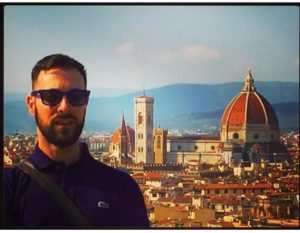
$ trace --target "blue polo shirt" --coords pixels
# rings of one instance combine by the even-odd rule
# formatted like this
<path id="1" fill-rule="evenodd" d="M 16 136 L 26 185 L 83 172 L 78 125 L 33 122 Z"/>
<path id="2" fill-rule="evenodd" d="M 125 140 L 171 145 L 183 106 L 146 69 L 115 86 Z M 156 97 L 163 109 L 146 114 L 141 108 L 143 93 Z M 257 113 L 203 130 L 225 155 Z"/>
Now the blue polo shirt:
<path id="1" fill-rule="evenodd" d="M 49 177 L 56 183 L 75 204 L 95 228 L 149 228 L 149 223 L 143 197 L 137 183 L 126 173 L 110 167 L 100 162 L 93 159 L 89 152 L 86 144 L 82 142 L 82 155 L 78 161 L 67 166 L 63 163 L 54 161 L 41 151 L 37 144 L 34 151 L 28 158 L 36 168 Z M 60 207 L 36 181 L 17 167 L 4 169 L 4 222 L 6 228 L 76 228 Z"/>

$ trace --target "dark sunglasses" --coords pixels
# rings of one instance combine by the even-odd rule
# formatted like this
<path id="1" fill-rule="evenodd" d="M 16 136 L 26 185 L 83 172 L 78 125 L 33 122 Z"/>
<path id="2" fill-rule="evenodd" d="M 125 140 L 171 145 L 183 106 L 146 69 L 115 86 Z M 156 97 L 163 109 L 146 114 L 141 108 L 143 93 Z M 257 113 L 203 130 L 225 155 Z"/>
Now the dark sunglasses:
<path id="1" fill-rule="evenodd" d="M 43 104 L 50 106 L 56 106 L 62 99 L 64 95 L 66 96 L 70 104 L 77 107 L 85 105 L 88 101 L 89 96 L 90 92 L 89 90 L 73 89 L 70 90 L 65 92 L 57 89 L 48 89 L 46 90 L 35 90 L 31 92 L 32 97 L 33 96 L 37 96 L 41 98 Z"/>

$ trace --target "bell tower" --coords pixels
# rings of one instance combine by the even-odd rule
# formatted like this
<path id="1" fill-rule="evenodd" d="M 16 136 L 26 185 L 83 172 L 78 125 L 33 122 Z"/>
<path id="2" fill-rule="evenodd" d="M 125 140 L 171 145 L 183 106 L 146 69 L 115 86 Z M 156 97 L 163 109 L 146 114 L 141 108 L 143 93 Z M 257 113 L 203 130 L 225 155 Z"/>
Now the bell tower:
<path id="1" fill-rule="evenodd" d="M 158 129 L 154 129 L 154 162 L 160 164 L 165 164 L 167 160 L 166 156 L 167 154 L 166 146 L 166 142 L 168 131 L 160 128 L 156 128 Z"/>
<path id="2" fill-rule="evenodd" d="M 142 162 L 143 163 L 154 163 L 153 148 L 153 107 L 154 99 L 151 97 L 145 96 L 145 93 L 143 96 L 135 98 L 134 103 L 135 108 L 134 112 L 135 116 L 135 158 L 136 158 L 135 162 L 138 163 Z"/>

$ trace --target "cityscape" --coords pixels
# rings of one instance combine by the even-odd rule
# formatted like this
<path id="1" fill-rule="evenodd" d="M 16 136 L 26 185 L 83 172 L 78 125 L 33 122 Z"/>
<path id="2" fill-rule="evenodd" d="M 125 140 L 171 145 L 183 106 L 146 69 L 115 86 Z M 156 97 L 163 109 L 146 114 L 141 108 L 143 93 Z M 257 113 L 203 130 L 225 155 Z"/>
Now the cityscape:
<path id="1" fill-rule="evenodd" d="M 155 117 L 155 99 L 144 94 L 134 99 L 134 126 L 126 125 L 126 116 L 123 115 L 119 125 L 114 132 L 90 132 L 84 131 L 81 136 L 81 140 L 87 144 L 94 159 L 130 174 L 138 184 L 143 194 L 151 227 L 158 228 L 299 228 L 299 129 L 294 131 L 281 133 L 276 113 L 264 95 L 257 90 L 250 69 L 249 69 L 239 93 L 229 102 L 220 120 L 220 132 L 213 134 L 193 130 L 182 132 L 175 129 L 169 130 L 162 127 L 154 128 L 153 124 Z M 36 142 L 36 134 L 18 132 L 13 134 L 4 135 L 4 167 L 8 168 L 28 157 L 34 149 Z"/>
<path id="2" fill-rule="evenodd" d="M 83 64 L 87 73 L 87 88 L 91 93 L 87 108 L 84 128 L 80 140 L 88 146 L 91 155 L 95 160 L 128 174 L 137 182 L 143 196 L 151 229 L 220 229 L 299 229 L 299 21 L 299 5 L 291 3 L 270 4 L 166 3 L 155 4 L 141 3 L 111 4 L 107 3 L 71 4 L 8 4 L 3 7 L 3 90 L 3 125 L 3 167 L 8 169 L 30 156 L 37 143 L 35 119 L 28 112 L 24 96 L 32 91 L 31 71 L 37 61 L 46 56 L 57 53 L 68 55 Z"/>

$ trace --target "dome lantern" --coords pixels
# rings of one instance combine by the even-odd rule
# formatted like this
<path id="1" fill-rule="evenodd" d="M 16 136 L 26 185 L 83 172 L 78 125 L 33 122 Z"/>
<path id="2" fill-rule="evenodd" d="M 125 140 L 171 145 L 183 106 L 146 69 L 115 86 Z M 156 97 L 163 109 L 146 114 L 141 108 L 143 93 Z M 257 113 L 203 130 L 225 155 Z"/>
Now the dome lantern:
<path id="1" fill-rule="evenodd" d="M 244 93 L 245 92 L 255 91 L 256 90 L 254 86 L 254 79 L 253 79 L 251 74 L 251 70 L 252 69 L 248 68 L 248 73 L 245 80 L 245 85 L 243 89 Z"/>

